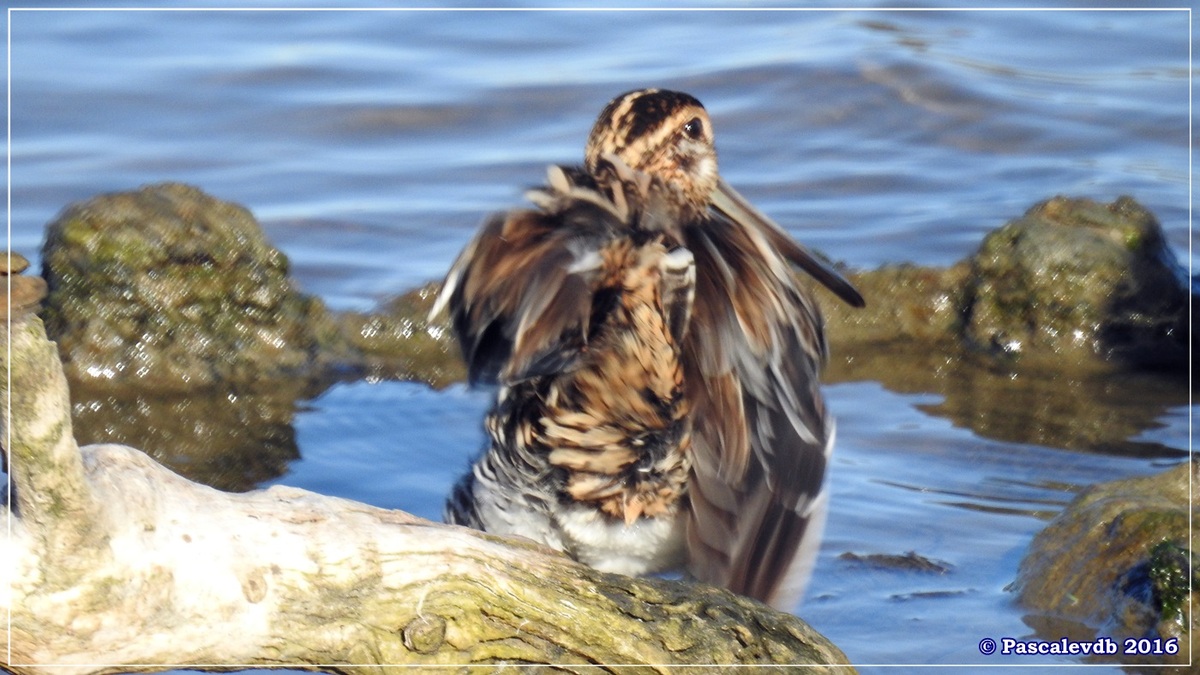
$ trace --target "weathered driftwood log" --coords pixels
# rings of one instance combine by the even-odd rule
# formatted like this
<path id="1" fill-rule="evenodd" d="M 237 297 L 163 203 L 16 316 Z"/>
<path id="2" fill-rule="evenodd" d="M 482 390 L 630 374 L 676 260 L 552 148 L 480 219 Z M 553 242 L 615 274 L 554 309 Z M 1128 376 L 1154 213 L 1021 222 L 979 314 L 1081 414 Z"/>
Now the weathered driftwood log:
<path id="1" fill-rule="evenodd" d="M 15 317 L 7 339 L 12 357 L 0 355 L 0 376 L 13 378 L 3 403 L 11 413 L 5 436 L 14 496 L 9 528 L 0 530 L 0 605 L 12 624 L 0 623 L 0 643 L 11 643 L 10 658 L 0 666 L 12 672 L 62 675 L 161 670 L 173 665 L 225 670 L 258 665 L 284 665 L 345 673 L 376 672 L 379 664 L 564 664 L 564 670 L 595 672 L 596 664 L 647 664 L 640 670 L 661 671 L 652 664 L 757 663 L 845 664 L 844 655 L 802 621 L 718 589 L 658 580 L 641 580 L 599 573 L 547 550 L 288 487 L 242 494 L 225 493 L 184 480 L 135 449 L 116 445 L 77 446 L 72 436 L 66 382 L 54 347 L 36 316 Z M 851 667 L 834 665 L 816 672 L 854 672 Z"/>

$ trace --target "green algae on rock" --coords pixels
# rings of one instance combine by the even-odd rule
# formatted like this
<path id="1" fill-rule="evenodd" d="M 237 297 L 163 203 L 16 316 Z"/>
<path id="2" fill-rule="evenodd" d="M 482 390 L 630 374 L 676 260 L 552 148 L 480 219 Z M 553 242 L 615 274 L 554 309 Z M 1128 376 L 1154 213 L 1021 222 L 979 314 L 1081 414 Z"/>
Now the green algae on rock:
<path id="1" fill-rule="evenodd" d="M 44 314 L 49 335 L 59 342 L 60 353 L 73 380 L 121 379 L 154 388 L 192 389 L 229 381 L 245 382 L 304 372 L 316 358 L 321 326 L 329 321 L 323 303 L 298 291 L 289 279 L 287 256 L 269 244 L 254 217 L 243 207 L 216 199 L 190 186 L 168 182 L 129 192 L 104 195 L 68 207 L 48 227 L 43 252 L 43 276 L 51 287 Z"/>
<path id="2" fill-rule="evenodd" d="M 914 343 L 950 350 L 957 344 L 960 331 L 965 283 L 969 273 L 968 266 L 964 262 L 948 268 L 933 268 L 904 263 L 887 265 L 876 270 L 846 274 L 867 300 L 866 308 L 851 308 L 821 290 L 821 305 L 826 318 L 826 331 L 835 356 L 843 356 L 863 346 L 886 344 Z"/>
<path id="3" fill-rule="evenodd" d="M 348 343 L 348 348 L 362 354 L 368 375 L 383 379 L 424 381 L 437 388 L 466 379 L 466 370 L 452 336 L 447 318 L 443 315 L 432 319 L 428 315 L 441 285 L 430 283 L 389 300 L 370 313 L 346 312 L 338 318 L 341 334 Z"/>
<path id="4" fill-rule="evenodd" d="M 1105 205 L 1088 199 L 1056 197 L 1040 203 L 988 235 L 974 255 L 948 268 L 925 268 L 908 265 L 893 265 L 849 276 L 867 299 L 867 308 L 858 311 L 834 302 L 822 302 L 835 358 L 851 357 L 868 345 L 913 343 L 936 348 L 957 358 L 982 356 L 987 363 L 1005 368 L 1049 364 L 1056 370 L 1120 366 L 1181 371 L 1188 366 L 1188 310 L 1193 300 L 1184 274 L 1165 242 L 1161 226 L 1150 212 L 1127 196 Z"/>
<path id="5" fill-rule="evenodd" d="M 850 276 L 866 297 L 866 310 L 851 310 L 836 303 L 822 303 L 828 317 L 829 341 L 856 344 L 916 341 L 968 350 L 1006 365 L 1055 363 L 1056 368 L 1110 364 L 1162 369 L 1183 369 L 1188 363 L 1188 306 L 1192 303 L 1186 277 L 1165 242 L 1163 230 L 1153 215 L 1129 196 L 1108 204 L 1057 196 L 1032 207 L 1026 214 L 987 234 L 975 255 L 947 268 L 919 268 L 912 265 L 893 265 Z"/>
<path id="6" fill-rule="evenodd" d="M 1187 462 L 1164 473 L 1094 485 L 1084 491 L 1032 541 L 1012 588 L 1017 591 L 1019 602 L 1034 613 L 1025 619 L 1046 639 L 1058 639 L 1065 632 L 1092 632 L 1116 639 L 1156 636 L 1186 643 L 1200 626 L 1200 616 L 1189 625 L 1186 607 L 1196 601 L 1193 590 L 1200 586 L 1200 572 L 1192 562 L 1198 541 L 1189 535 L 1189 517 L 1200 511 L 1200 500 L 1189 500 L 1189 482 L 1197 479 L 1197 464 Z M 1181 643 L 1177 654 L 1165 662 L 1186 662 L 1191 649 Z M 1163 655 L 1151 660 L 1162 664 Z"/>
<path id="7" fill-rule="evenodd" d="M 937 393 L 943 401 L 918 407 L 990 438 L 1084 451 L 1148 457 L 1177 456 L 1176 450 L 1135 438 L 1169 407 L 1187 403 L 1188 311 L 1194 300 L 1154 217 L 1128 197 L 1109 204 L 1058 197 L 1033 206 L 1027 214 L 991 232 L 974 255 L 944 269 L 901 264 L 849 275 L 868 302 L 860 311 L 823 298 L 831 356 L 826 382 L 876 380 L 892 391 Z"/>
<path id="8" fill-rule="evenodd" d="M 966 337 L 976 345 L 1008 353 L 1040 351 L 1061 357 L 1088 358 L 1098 356 L 1124 363 L 1162 367 L 1186 362 L 1188 343 L 1187 308 L 1190 301 L 1182 273 L 1166 243 L 1161 227 L 1151 213 L 1127 196 L 1106 205 L 1089 200 L 1057 197 L 1033 206 L 1026 214 L 988 235 L 971 261 L 974 274 L 968 289 L 969 310 L 964 327 Z"/>
<path id="9" fill-rule="evenodd" d="M 317 298 L 299 291 L 288 275 L 288 258 L 269 243 L 254 216 L 241 206 L 213 198 L 195 187 L 165 182 L 132 191 L 103 195 L 68 207 L 48 226 L 43 251 L 43 275 L 51 288 L 44 311 L 48 334 L 57 341 L 69 377 L 76 382 L 163 391 L 277 388 L 284 379 L 323 382 L 365 375 L 423 380 L 444 385 L 455 377 L 454 350 L 447 332 L 419 317 L 388 313 L 335 315 Z M 412 303 L 406 295 L 396 302 L 404 309 Z M 287 382 L 286 389 L 303 388 Z"/>

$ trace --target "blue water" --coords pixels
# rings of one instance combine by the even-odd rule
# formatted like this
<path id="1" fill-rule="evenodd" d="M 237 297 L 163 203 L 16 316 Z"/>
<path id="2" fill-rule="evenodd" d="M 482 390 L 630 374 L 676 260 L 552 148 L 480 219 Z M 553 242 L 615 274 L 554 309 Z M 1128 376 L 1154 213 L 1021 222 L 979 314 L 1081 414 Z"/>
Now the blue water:
<path id="1" fill-rule="evenodd" d="M 521 190 L 540 181 L 548 163 L 577 161 L 594 116 L 610 97 L 631 88 L 654 85 L 687 90 L 705 102 L 714 120 L 723 175 L 805 242 L 859 269 L 903 261 L 943 266 L 970 254 L 984 233 L 1055 193 L 1111 200 L 1129 193 L 1159 215 L 1179 260 L 1189 263 L 1188 13 L 1179 11 L 396 12 L 127 11 L 11 12 L 11 247 L 37 262 L 43 227 L 66 203 L 164 180 L 187 182 L 250 208 L 291 261 L 299 285 L 337 309 L 368 309 L 380 300 L 441 276 L 487 212 L 521 203 Z M 835 494 L 822 557 L 801 614 L 860 664 L 999 663 L 978 654 L 980 638 L 1030 634 L 1005 587 L 1031 537 L 1078 486 L 1162 469 L 1165 464 L 988 439 L 937 415 L 935 393 L 895 393 L 874 382 L 845 382 L 827 388 L 839 420 L 839 444 L 830 479 Z M 301 454 L 281 482 L 437 518 L 445 490 L 483 440 L 477 424 L 487 398 L 456 386 L 439 393 L 413 383 L 362 383 L 339 385 L 308 405 L 295 421 Z M 954 566 L 940 577 L 865 571 L 836 560 L 841 552 L 900 554 L 911 550 Z M 1170 448 L 1187 449 L 1189 412 L 1184 400 L 1138 434 Z"/>

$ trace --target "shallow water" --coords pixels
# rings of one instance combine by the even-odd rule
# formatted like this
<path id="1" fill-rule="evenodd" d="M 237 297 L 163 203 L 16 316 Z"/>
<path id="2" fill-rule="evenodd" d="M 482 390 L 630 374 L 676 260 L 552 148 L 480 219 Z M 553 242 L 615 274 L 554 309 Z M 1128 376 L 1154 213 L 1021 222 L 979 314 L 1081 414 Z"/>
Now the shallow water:
<path id="1" fill-rule="evenodd" d="M 900 261 L 942 266 L 970 254 L 984 233 L 1055 193 L 1110 200 L 1130 193 L 1158 215 L 1181 262 L 1189 263 L 1188 15 L 1184 12 L 1017 11 L 609 12 L 18 12 L 11 19 L 11 246 L 36 261 L 44 224 L 69 202 L 162 180 L 185 181 L 250 208 L 291 261 L 298 284 L 336 309 L 361 309 L 441 275 L 487 212 L 521 203 L 521 189 L 541 181 L 546 163 L 576 161 L 596 112 L 616 93 L 650 84 L 686 90 L 703 100 L 713 116 L 724 176 L 802 240 L 859 269 Z M 839 420 L 830 522 L 809 598 L 798 612 L 860 664 L 1048 663 L 979 655 L 979 639 L 1031 635 L 1005 590 L 1031 537 L 1079 489 L 1093 482 L 1160 471 L 1189 448 L 1188 391 L 1168 383 L 1149 401 L 1081 385 L 1077 393 L 1130 420 L 1092 433 L 1046 421 L 1087 411 L 1038 397 L 1036 387 L 1011 389 L 1039 424 L 989 421 L 985 391 L 959 384 L 952 373 L 932 380 L 899 372 L 885 382 L 838 374 L 825 391 Z M 335 386 L 296 412 L 293 432 L 300 455 L 273 481 L 437 518 L 448 487 L 483 441 L 478 423 L 487 395 L 456 386 L 437 392 L 417 383 L 359 382 Z M 945 574 L 871 570 L 836 558 L 842 552 L 902 554 L 911 550 L 951 566 Z"/>

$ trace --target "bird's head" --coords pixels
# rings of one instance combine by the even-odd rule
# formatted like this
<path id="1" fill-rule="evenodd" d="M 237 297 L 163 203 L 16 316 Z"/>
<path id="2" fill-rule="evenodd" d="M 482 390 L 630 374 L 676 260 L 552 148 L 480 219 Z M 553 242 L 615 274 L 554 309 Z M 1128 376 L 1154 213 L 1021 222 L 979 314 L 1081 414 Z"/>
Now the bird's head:
<path id="1" fill-rule="evenodd" d="M 709 217 L 710 207 L 730 225 L 741 228 L 761 247 L 774 247 L 782 258 L 802 268 L 852 306 L 861 307 L 865 304 L 861 294 L 837 270 L 793 240 L 773 221 L 754 207 L 719 176 L 711 121 L 702 103 L 686 93 L 651 88 L 632 91 L 616 97 L 603 109 L 591 131 L 585 152 L 585 167 L 594 177 L 606 155 L 614 155 L 628 166 L 662 182 L 674 190 L 670 212 L 676 226 Z"/>
<path id="2" fill-rule="evenodd" d="M 688 204 L 682 206 L 692 215 L 703 214 L 708 207 L 719 180 L 712 126 L 707 112 L 698 100 L 685 93 L 656 89 L 643 89 L 629 92 L 616 97 L 602 111 L 592 129 L 585 152 L 585 165 L 589 172 L 595 172 L 602 157 L 612 153 L 630 167 L 670 184 Z"/>

